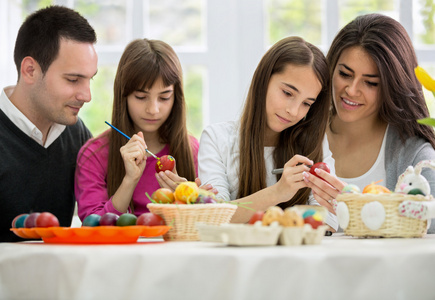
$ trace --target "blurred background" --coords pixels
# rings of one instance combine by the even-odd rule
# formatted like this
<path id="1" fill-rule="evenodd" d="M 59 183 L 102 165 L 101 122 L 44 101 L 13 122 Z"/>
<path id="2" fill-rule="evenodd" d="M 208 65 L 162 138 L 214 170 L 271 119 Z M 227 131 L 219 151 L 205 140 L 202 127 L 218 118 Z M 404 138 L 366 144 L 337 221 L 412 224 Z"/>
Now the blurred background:
<path id="1" fill-rule="evenodd" d="M 13 51 L 16 35 L 20 25 L 29 13 L 51 4 L 64 5 L 73 8 L 86 17 L 97 32 L 98 41 L 96 47 L 99 57 L 99 71 L 91 84 L 92 100 L 81 109 L 80 115 L 95 136 L 108 128 L 104 120 L 111 120 L 113 81 L 119 59 L 127 43 L 136 38 L 160 39 L 173 46 L 183 65 L 185 92 L 188 110 L 188 130 L 199 139 L 203 128 L 209 124 L 238 118 L 255 68 L 265 51 L 274 43 L 284 37 L 294 35 L 300 36 L 321 48 L 325 54 L 338 30 L 358 15 L 375 12 L 390 16 L 402 23 L 413 41 L 420 64 L 435 78 L 435 0 L 89 0 L 1 0 L 0 7 L 0 87 L 14 85 L 18 79 L 13 61 Z M 435 116 L 434 96 L 429 92 L 425 91 L 431 115 Z"/>

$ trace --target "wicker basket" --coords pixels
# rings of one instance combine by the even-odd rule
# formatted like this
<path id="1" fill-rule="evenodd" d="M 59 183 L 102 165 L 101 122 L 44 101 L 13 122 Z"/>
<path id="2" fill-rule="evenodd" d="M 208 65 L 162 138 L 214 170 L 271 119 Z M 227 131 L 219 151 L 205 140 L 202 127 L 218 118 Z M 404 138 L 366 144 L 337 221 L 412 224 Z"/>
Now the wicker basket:
<path id="1" fill-rule="evenodd" d="M 345 234 L 357 237 L 401 237 L 405 238 L 420 237 L 425 235 L 427 228 L 427 221 L 400 216 L 399 217 L 398 208 L 401 203 L 406 200 L 419 201 L 432 201 L 432 197 L 425 197 L 421 195 L 412 195 L 395 193 L 387 194 L 370 194 L 344 193 L 337 196 L 337 202 L 343 202 L 347 205 L 349 212 L 349 223 L 347 227 L 344 231 Z M 385 220 L 381 227 L 377 230 L 371 230 L 364 225 L 361 216 L 361 210 L 365 204 L 373 201 L 377 201 L 382 204 L 385 210 Z"/>
<path id="2" fill-rule="evenodd" d="M 200 222 L 208 224 L 217 225 L 225 223 L 229 223 L 237 208 L 236 205 L 227 203 L 211 204 L 196 204 L 188 205 L 166 204 L 155 204 L 151 203 L 146 206 L 153 213 L 159 215 L 164 218 L 166 224 L 173 227 L 162 237 L 166 240 L 193 241 L 199 240 L 199 234 L 195 223 Z"/>

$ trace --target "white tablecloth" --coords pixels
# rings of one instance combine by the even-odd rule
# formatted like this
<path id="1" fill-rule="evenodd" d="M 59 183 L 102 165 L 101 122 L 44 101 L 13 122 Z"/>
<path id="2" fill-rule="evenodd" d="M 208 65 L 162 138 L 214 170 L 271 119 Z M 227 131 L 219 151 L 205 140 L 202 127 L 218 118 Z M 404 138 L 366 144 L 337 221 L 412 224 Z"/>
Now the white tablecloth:
<path id="1" fill-rule="evenodd" d="M 140 240 L 137 244 L 119 245 L 58 245 L 39 242 L 11 243 L 0 244 L 0 299 L 213 299 L 261 300 L 294 299 L 435 299 L 435 234 L 419 239 L 356 239 L 338 235 L 324 238 L 321 245 L 289 247 L 282 246 L 268 247 L 228 247 L 216 244 L 199 242 L 165 242 L 153 240 Z"/>

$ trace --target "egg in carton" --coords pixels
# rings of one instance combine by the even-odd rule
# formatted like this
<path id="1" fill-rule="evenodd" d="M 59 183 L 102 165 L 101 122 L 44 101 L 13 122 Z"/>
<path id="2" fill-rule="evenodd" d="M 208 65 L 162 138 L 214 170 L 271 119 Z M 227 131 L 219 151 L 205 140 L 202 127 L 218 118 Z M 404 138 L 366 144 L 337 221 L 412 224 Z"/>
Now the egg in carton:
<path id="1" fill-rule="evenodd" d="M 289 246 L 305 244 L 308 245 L 320 244 L 327 228 L 323 221 L 326 219 L 327 212 L 326 207 L 309 205 L 297 205 L 285 209 L 281 219 L 281 224 L 283 227 L 279 242 L 283 245 Z"/>

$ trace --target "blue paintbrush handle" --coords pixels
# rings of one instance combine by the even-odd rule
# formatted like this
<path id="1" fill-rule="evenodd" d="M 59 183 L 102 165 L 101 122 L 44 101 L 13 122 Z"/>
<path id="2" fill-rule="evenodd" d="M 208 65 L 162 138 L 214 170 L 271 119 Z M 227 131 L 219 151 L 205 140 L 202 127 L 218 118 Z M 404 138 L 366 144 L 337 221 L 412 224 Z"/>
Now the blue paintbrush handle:
<path id="1" fill-rule="evenodd" d="M 127 135 L 111 124 L 109 122 L 105 121 L 105 123 L 111 127 L 119 133 L 125 137 L 129 140 L 132 139 Z M 159 158 L 147 149 L 145 149 L 147 153 L 148 153 L 154 157 L 154 158 L 159 159 Z"/>

